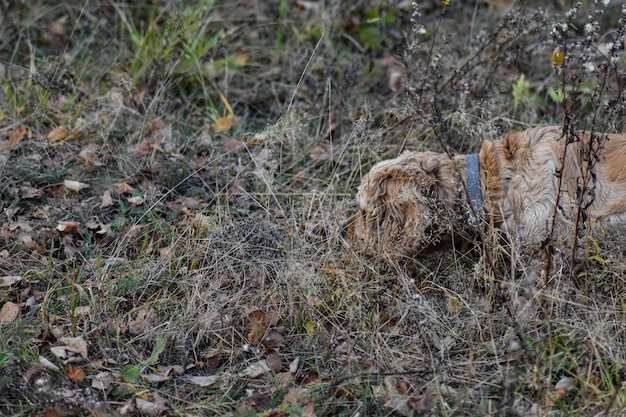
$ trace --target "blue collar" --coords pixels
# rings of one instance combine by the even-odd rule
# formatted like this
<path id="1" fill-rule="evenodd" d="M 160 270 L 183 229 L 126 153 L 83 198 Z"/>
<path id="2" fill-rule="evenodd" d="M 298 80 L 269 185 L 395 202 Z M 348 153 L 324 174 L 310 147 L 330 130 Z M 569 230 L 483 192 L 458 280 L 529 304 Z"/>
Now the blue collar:
<path id="1" fill-rule="evenodd" d="M 483 203 L 480 181 L 480 177 L 479 154 L 475 153 L 476 154 L 470 154 L 466 156 L 466 177 L 467 189 L 472 206 L 475 212 L 477 213 L 481 210 Z"/>

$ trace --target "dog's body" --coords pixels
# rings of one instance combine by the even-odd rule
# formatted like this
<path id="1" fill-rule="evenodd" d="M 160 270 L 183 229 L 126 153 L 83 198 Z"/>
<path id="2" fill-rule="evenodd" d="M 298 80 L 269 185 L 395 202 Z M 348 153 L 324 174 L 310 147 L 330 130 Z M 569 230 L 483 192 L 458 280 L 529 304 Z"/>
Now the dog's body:
<path id="1" fill-rule="evenodd" d="M 450 239 L 479 223 L 494 225 L 506 235 L 516 257 L 536 266 L 546 260 L 548 247 L 565 252 L 573 243 L 575 230 L 582 228 L 608 230 L 626 224 L 626 134 L 599 134 L 593 141 L 588 131 L 566 138 L 560 127 L 543 127 L 512 134 L 500 141 L 484 141 L 478 155 L 479 167 L 480 195 L 468 197 L 468 185 L 472 186 L 471 171 L 468 180 L 468 157 L 425 152 L 406 152 L 395 159 L 380 162 L 363 178 L 357 194 L 358 211 L 348 222 L 347 240 L 358 250 L 370 254 L 383 254 L 398 258 L 415 256 L 425 249 L 439 248 Z M 469 197 L 479 204 L 468 204 Z M 586 156 L 591 155 L 591 164 Z"/>

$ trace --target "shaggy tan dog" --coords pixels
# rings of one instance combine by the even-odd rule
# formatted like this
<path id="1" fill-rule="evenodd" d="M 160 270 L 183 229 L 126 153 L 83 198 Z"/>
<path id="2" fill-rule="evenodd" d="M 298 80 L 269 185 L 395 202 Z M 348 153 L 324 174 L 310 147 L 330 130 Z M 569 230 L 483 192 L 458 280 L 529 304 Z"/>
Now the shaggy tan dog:
<path id="1" fill-rule="evenodd" d="M 593 141 L 589 132 L 581 132 L 566 139 L 561 127 L 540 127 L 512 134 L 499 141 L 484 141 L 478 155 L 453 156 L 431 152 L 406 152 L 394 159 L 380 162 L 363 178 L 357 194 L 358 210 L 348 221 L 347 239 L 355 249 L 371 255 L 382 254 L 396 258 L 413 257 L 425 250 L 442 248 L 452 240 L 477 227 L 492 225 L 503 232 L 519 265 L 541 267 L 547 258 L 548 251 L 571 254 L 575 230 L 579 229 L 579 244 L 583 239 L 588 229 L 607 230 L 626 224 L 626 134 L 598 134 Z"/>

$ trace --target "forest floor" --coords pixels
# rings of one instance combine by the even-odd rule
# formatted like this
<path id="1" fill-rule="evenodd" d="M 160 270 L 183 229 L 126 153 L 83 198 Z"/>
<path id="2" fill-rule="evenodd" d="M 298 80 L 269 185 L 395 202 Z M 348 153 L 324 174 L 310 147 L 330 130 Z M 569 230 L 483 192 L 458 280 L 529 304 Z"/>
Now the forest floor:
<path id="1" fill-rule="evenodd" d="M 419 415 L 617 416 L 626 414 L 626 242 L 587 240 L 588 266 L 578 277 L 556 270 L 524 312 L 519 310 L 519 278 L 494 246 L 479 245 L 442 251 L 417 259 L 411 268 L 354 253 L 341 235 L 344 223 L 355 208 L 354 196 L 360 180 L 373 164 L 408 149 L 466 153 L 478 150 L 482 141 L 531 126 L 564 123 L 588 130 L 623 133 L 626 113 L 624 36 L 626 11 L 617 1 L 575 2 L 326 0 L 60 1 L 0 1 L 0 415 L 15 416 L 404 416 Z M 492 250 L 497 267 L 491 268 L 484 250 Z"/>

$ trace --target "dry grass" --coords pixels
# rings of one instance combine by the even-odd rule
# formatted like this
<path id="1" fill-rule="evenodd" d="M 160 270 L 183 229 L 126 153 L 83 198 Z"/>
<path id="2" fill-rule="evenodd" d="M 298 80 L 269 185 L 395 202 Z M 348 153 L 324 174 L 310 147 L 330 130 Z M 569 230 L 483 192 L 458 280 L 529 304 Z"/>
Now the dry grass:
<path id="1" fill-rule="evenodd" d="M 626 325 L 624 236 L 607 237 L 597 250 L 593 241 L 580 240 L 590 248 L 587 273 L 573 278 L 561 270 L 550 271 L 548 282 L 531 300 L 496 236 L 489 235 L 486 243 L 425 256 L 409 267 L 353 254 L 341 236 L 342 224 L 354 208 L 353 195 L 361 176 L 374 163 L 408 148 L 472 152 L 482 141 L 528 125 L 547 123 L 623 132 L 625 111 L 623 34 L 626 24 L 619 4 L 589 4 L 573 11 L 562 2 L 548 5 L 454 2 L 444 10 L 438 1 L 421 2 L 417 13 L 408 2 L 198 2 L 98 3 L 69 0 L 58 3 L 24 5 L 0 0 L 0 74 L 3 94 L 0 98 L 0 278 L 0 415 L 368 415 L 622 415 L 626 409 Z M 564 52 L 562 68 L 553 69 L 549 59 L 558 45 Z M 90 185 L 78 192 L 66 179 Z"/>

